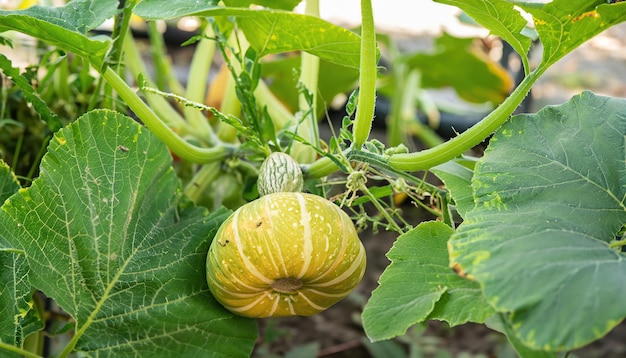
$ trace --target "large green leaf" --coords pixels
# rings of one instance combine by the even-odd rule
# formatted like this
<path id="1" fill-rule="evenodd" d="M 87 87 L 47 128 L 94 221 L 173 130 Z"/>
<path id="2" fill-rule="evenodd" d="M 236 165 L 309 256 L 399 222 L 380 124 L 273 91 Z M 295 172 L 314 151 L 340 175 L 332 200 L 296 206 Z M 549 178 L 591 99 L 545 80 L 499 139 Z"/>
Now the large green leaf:
<path id="1" fill-rule="evenodd" d="M 536 114 L 515 116 L 497 132 L 475 171 L 473 184 L 476 207 L 466 215 L 465 220 L 450 241 L 451 266 L 480 283 L 488 300 L 498 311 L 507 313 L 513 328 L 520 339 L 531 348 L 547 350 L 567 350 L 582 346 L 604 335 L 626 317 L 626 306 L 622 303 L 626 294 L 626 257 L 617 249 L 609 246 L 626 220 L 626 173 L 624 136 L 626 132 L 626 100 L 602 97 L 586 92 L 559 106 L 547 107 Z"/>
<path id="2" fill-rule="evenodd" d="M 450 227 L 440 222 L 427 222 L 419 225 L 408 233 L 401 235 L 387 255 L 392 262 L 382 274 L 377 288 L 366 305 L 362 316 L 364 328 L 369 338 L 374 341 L 387 339 L 404 334 L 408 328 L 416 323 L 431 319 L 444 320 L 453 325 L 461 324 L 469 321 L 482 322 L 494 312 L 484 300 L 477 284 L 459 276 L 449 268 L 447 242 L 453 231 Z"/>
<path id="3" fill-rule="evenodd" d="M 491 31 L 491 33 L 500 37 L 509 43 L 514 50 L 521 56 L 524 66 L 529 71 L 527 54 L 531 44 L 531 39 L 522 33 L 528 23 L 519 12 L 515 10 L 511 2 L 504 0 L 434 0 L 440 3 L 457 6 L 483 26 Z"/>
<path id="4" fill-rule="evenodd" d="M 41 176 L 28 188 L 11 197 L 0 214 L 0 225 L 10 243 L 24 251 L 30 270 L 30 283 L 56 301 L 75 321 L 76 348 L 93 355 L 112 356 L 249 356 L 257 334 L 254 321 L 233 315 L 221 307 L 209 293 L 204 271 L 206 255 L 211 239 L 227 213 L 222 211 L 209 215 L 205 209 L 194 207 L 181 200 L 179 181 L 171 165 L 171 156 L 165 146 L 150 132 L 128 117 L 109 111 L 94 111 L 86 114 L 55 135 L 41 164 Z"/>
<path id="5" fill-rule="evenodd" d="M 556 0 L 546 3 L 535 3 L 519 1 L 513 2 L 534 16 L 534 24 L 543 45 L 543 56 L 542 65 L 549 66 L 580 45 L 597 34 L 618 23 L 626 21 L 626 2 L 608 4 L 606 0 Z"/>
<path id="6" fill-rule="evenodd" d="M 23 10 L 7 11 L 2 13 L 7 13 L 15 15 L 22 15 L 38 19 L 64 28 L 71 31 L 85 34 L 90 30 L 94 29 L 113 16 L 118 10 L 118 0 L 101 0 L 97 1 L 89 0 L 73 0 L 65 5 L 57 7 L 40 6 L 36 5 Z"/>
<path id="7" fill-rule="evenodd" d="M 21 347 L 25 337 L 43 328 L 43 323 L 33 306 L 32 294 L 33 290 L 28 281 L 28 267 L 23 255 L 10 249 L 10 245 L 6 244 L 3 233 L 0 237 L 0 341 Z M 20 187 L 15 177 L 5 162 L 0 160 L 0 203 L 4 202 L 8 197 L 17 192 Z"/>
<path id="8" fill-rule="evenodd" d="M 165 3 L 161 0 L 143 0 L 134 9 L 135 14 L 148 20 L 167 19 L 191 15 L 212 17 L 219 16 L 228 16 L 235 17 L 240 28 L 245 34 L 250 44 L 260 56 L 271 54 L 302 50 L 334 63 L 355 68 L 359 68 L 360 46 L 360 37 L 344 28 L 335 25 L 316 17 L 284 11 L 267 9 L 255 10 L 244 8 L 232 8 L 218 7 L 200 2 L 189 3 L 189 1 L 175 0 Z"/>
<path id="9" fill-rule="evenodd" d="M 503 101 L 513 88 L 513 81 L 510 75 L 497 63 L 491 60 L 482 52 L 478 50 L 472 45 L 473 39 L 469 38 L 458 38 L 444 33 L 441 37 L 437 38 L 434 53 L 416 53 L 406 60 L 409 65 L 419 69 L 422 74 L 422 86 L 436 88 L 447 86 L 453 87 L 460 96 L 467 101 L 480 103 L 489 102 L 497 104 Z"/>
<path id="10" fill-rule="evenodd" d="M 93 1 L 87 0 L 75 0 L 62 7 L 54 7 L 34 6 L 24 10 L 0 11 L 0 31 L 15 30 L 34 37 L 67 51 L 92 59 L 95 63 L 99 63 L 104 56 L 109 47 L 109 43 L 106 38 L 90 38 L 86 36 L 87 32 L 103 23 L 106 19 L 110 18 L 117 12 L 118 0 L 110 0 Z"/>

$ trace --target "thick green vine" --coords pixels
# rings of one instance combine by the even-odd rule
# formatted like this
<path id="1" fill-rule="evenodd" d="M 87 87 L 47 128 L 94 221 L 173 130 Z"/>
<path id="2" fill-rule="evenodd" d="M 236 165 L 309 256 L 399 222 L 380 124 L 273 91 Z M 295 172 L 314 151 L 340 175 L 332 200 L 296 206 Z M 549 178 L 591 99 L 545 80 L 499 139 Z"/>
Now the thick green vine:
<path id="1" fill-rule="evenodd" d="M 221 160 L 233 153 L 234 149 L 224 144 L 220 144 L 210 148 L 202 148 L 189 143 L 180 137 L 166 125 L 148 105 L 143 102 L 139 96 L 128 86 L 124 80 L 117 75 L 111 68 L 107 68 L 102 74 L 109 84 L 117 91 L 120 96 L 154 134 L 170 148 L 175 154 L 184 159 L 197 163 L 209 163 Z"/>
<path id="2" fill-rule="evenodd" d="M 354 148 L 360 148 L 368 138 L 370 133 L 374 114 L 376 89 L 377 68 L 376 70 L 376 39 L 371 0 L 361 0 L 362 25 L 360 59 L 360 77 L 359 75 L 360 87 L 358 97 L 358 106 L 356 112 L 353 131 L 354 135 Z"/>

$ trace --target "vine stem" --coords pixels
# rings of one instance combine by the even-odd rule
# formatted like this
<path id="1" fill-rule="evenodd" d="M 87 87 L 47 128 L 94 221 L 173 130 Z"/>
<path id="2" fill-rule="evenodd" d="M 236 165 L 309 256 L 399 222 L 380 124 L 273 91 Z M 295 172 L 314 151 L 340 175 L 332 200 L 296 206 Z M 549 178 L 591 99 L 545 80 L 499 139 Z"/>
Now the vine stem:
<path id="1" fill-rule="evenodd" d="M 319 70 L 319 57 L 306 52 L 301 52 L 301 67 L 300 82 L 312 93 L 312 102 L 309 107 L 305 94 L 301 93 L 299 97 L 299 111 L 304 117 L 301 124 L 297 128 L 296 133 L 311 143 L 317 146 L 319 145 L 319 139 L 317 117 L 317 101 Z M 296 145 L 292 153 L 299 163 L 312 163 L 315 159 L 316 153 L 314 149 L 308 146 L 302 145 Z M 312 16 L 319 17 L 320 11 L 319 0 L 306 0 L 305 14 Z"/>
<path id="2" fill-rule="evenodd" d="M 428 169 L 432 167 L 446 162 L 455 158 L 484 140 L 502 125 L 519 105 L 528 93 L 534 83 L 545 70 L 543 67 L 538 67 L 535 71 L 531 72 L 501 104 L 482 120 L 458 136 L 432 148 L 413 153 L 405 153 L 392 155 L 389 159 L 389 164 L 395 169 L 407 171 L 412 171 Z"/>
<path id="3" fill-rule="evenodd" d="M 360 73 L 359 78 L 360 86 L 358 96 L 358 101 L 353 130 L 354 140 L 354 148 L 360 149 L 368 138 L 371 130 L 374 113 L 376 90 L 377 65 L 376 56 L 376 39 L 371 0 L 361 0 L 361 9 L 362 23 L 361 38 L 360 61 Z"/>
<path id="4" fill-rule="evenodd" d="M 155 135 L 178 156 L 191 162 L 198 163 L 209 163 L 221 160 L 234 152 L 234 149 L 223 144 L 219 144 L 211 148 L 204 148 L 195 146 L 187 142 L 170 129 L 141 99 L 126 83 L 118 74 L 108 66 L 102 73 L 106 81 L 116 90 L 119 95 L 151 131 Z"/>
<path id="5" fill-rule="evenodd" d="M 508 97 L 493 111 L 478 123 L 458 136 L 435 147 L 418 152 L 391 155 L 387 162 L 393 169 L 404 171 L 410 171 L 425 170 L 453 159 L 459 156 L 464 152 L 483 141 L 504 123 L 523 100 L 530 90 L 532 86 L 541 75 L 549 66 L 540 66 L 528 75 Z M 310 165 L 304 167 L 306 178 L 320 178 L 331 174 L 339 168 L 329 157 L 323 157 Z M 354 159 L 350 152 L 346 155 L 351 159 Z"/>
<path id="6" fill-rule="evenodd" d="M 264 81 L 258 81 L 254 93 L 254 98 L 260 108 L 264 108 L 268 113 L 276 128 L 283 128 L 288 125 L 294 123 L 294 116 L 285 106 L 270 90 Z M 226 60 L 227 66 L 231 73 L 231 77 L 236 84 L 236 80 L 243 71 L 240 61 L 234 56 L 228 54 L 222 44 L 220 48 L 222 55 Z M 234 52 L 245 53 L 250 46 L 247 40 L 244 36 L 240 36 L 235 31 L 232 36 L 228 39 L 228 46 L 235 49 L 240 49 Z M 240 102 L 236 112 L 241 112 L 242 107 L 241 102 L 236 94 L 236 86 L 233 85 L 232 92 L 226 94 L 233 97 L 223 99 L 226 101 L 231 100 Z M 213 32 L 219 37 L 217 27 Z M 224 125 L 231 126 L 220 121 L 220 125 Z"/>

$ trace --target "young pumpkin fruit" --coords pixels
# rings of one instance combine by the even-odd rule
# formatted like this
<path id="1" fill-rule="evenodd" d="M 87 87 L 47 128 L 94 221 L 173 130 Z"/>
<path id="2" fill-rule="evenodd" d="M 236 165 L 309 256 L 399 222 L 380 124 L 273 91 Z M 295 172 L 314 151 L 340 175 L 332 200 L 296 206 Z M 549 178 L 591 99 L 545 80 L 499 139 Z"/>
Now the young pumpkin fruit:
<path id="1" fill-rule="evenodd" d="M 209 287 L 214 297 L 227 309 L 239 315 L 255 318 L 301 315 L 308 316 L 321 312 L 345 297 L 357 286 L 364 274 L 366 259 L 364 248 L 348 215 L 330 201 L 315 195 L 296 192 L 270 192 L 236 210 L 220 227 L 210 247 L 206 267 Z"/>

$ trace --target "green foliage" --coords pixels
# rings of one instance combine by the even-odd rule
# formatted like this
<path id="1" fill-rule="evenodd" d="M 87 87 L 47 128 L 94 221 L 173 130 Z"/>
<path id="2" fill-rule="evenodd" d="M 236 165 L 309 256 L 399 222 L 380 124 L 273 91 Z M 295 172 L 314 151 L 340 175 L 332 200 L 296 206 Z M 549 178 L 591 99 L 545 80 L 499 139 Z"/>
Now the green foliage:
<path id="1" fill-rule="evenodd" d="M 463 165 L 461 160 L 457 161 L 450 161 L 433 168 L 432 172 L 438 176 L 444 183 L 450 195 L 454 200 L 455 208 L 462 217 L 465 217 L 466 213 L 474 207 L 474 200 L 471 185 L 471 183 L 475 161 L 468 161 L 470 165 Z"/>
<path id="2" fill-rule="evenodd" d="M 218 7 L 200 3 L 191 4 L 187 1 L 168 1 L 165 5 L 159 0 L 144 0 L 135 7 L 135 14 L 148 20 L 163 19 L 192 15 L 209 16 L 228 16 L 236 18 L 238 27 L 243 31 L 252 48 L 261 56 L 292 51 L 302 50 L 334 63 L 359 69 L 359 55 L 360 43 L 359 36 L 345 29 L 315 17 L 311 16 L 276 10 L 253 10 L 242 8 L 230 8 Z M 159 7 L 153 4 L 159 2 Z"/>
<path id="3" fill-rule="evenodd" d="M 542 60 L 501 104 L 479 123 L 460 135 L 434 148 L 415 153 L 399 154 L 389 159 L 389 163 L 397 169 L 406 170 L 428 169 L 451 160 L 480 143 L 502 125 L 519 105 L 530 90 L 534 82 L 555 62 L 584 42 L 611 26 L 626 20 L 626 3 L 608 4 L 602 0 L 580 0 L 573 2 L 566 0 L 556 0 L 548 3 L 518 3 L 520 7 L 530 12 L 535 18 L 535 25 L 543 50 Z M 498 12 L 478 12 L 476 21 L 483 24 L 490 30 L 495 32 L 500 31 L 500 25 L 492 20 Z M 458 3 L 458 7 L 472 14 L 475 5 L 474 1 Z M 527 54 L 521 53 L 522 59 Z"/>
<path id="4" fill-rule="evenodd" d="M 0 161 L 0 202 L 4 202 L 8 197 L 17 192 L 20 187 L 18 182 L 11 171 L 9 167 L 6 163 Z"/>
<path id="5" fill-rule="evenodd" d="M 73 121 L 81 114 L 91 108 L 102 105 L 103 101 L 97 85 L 98 80 L 91 75 L 88 62 L 79 57 L 69 56 L 55 49 L 45 50 L 37 51 L 36 63 L 21 70 L 6 57 L 0 55 L 0 66 L 4 83 L 3 89 L 0 93 L 0 111 L 2 118 L 0 122 L 0 158 L 6 161 L 23 185 L 28 185 L 33 178 L 38 175 L 38 167 L 52 134 L 64 125 Z M 16 52 L 33 49 L 16 42 Z"/>
<path id="6" fill-rule="evenodd" d="M 503 101 L 510 92 L 513 86 L 513 82 L 509 74 L 504 69 L 488 59 L 484 53 L 475 48 L 474 39 L 470 38 L 458 38 L 445 34 L 436 40 L 434 53 L 430 54 L 418 52 L 407 59 L 407 63 L 410 67 L 420 69 L 422 85 L 427 88 L 453 87 L 462 98 L 470 102 L 480 103 L 487 102 L 497 104 Z"/>
<path id="7" fill-rule="evenodd" d="M 11 250 L 4 237 L 0 235 L 0 282 L 6 283 L 0 289 L 0 342 L 6 342 L 18 347 L 23 347 L 24 339 L 29 335 L 43 329 L 43 322 L 37 311 L 33 309 L 34 303 L 32 297 L 34 291 L 28 282 L 28 266 L 22 253 Z M 19 190 L 19 184 L 6 163 L 0 161 L 0 202 L 4 202 L 10 196 Z"/>
<path id="8" fill-rule="evenodd" d="M 298 87 L 298 75 L 301 58 L 300 56 L 294 55 L 295 56 L 273 58 L 261 61 L 261 76 L 269 82 L 269 87 L 274 94 L 293 112 L 297 111 L 299 104 L 299 93 L 293 89 Z M 358 79 L 358 69 L 354 69 L 326 61 L 320 61 L 318 89 L 320 101 L 318 101 L 318 113 L 323 114 L 326 109 L 327 104 L 338 94 L 350 92 L 354 87 Z"/>
<path id="9" fill-rule="evenodd" d="M 7 251 L 0 251 L 0 278 L 4 284 L 0 292 L 0 302 L 1 306 L 0 313 L 0 341 L 22 348 L 23 346 L 25 337 L 44 328 L 44 323 L 36 310 L 32 309 L 34 303 L 32 297 L 34 291 L 28 282 L 28 266 L 24 256 L 18 253 Z"/>
<path id="10" fill-rule="evenodd" d="M 229 212 L 217 211 L 209 215 L 204 209 L 192 207 L 181 198 L 179 181 L 171 166 L 171 159 L 164 145 L 148 131 L 129 118 L 111 111 L 97 111 L 89 113 L 56 134 L 42 163 L 42 175 L 28 188 L 11 197 L 5 204 L 0 215 L 0 226 L 10 244 L 23 252 L 28 263 L 30 284 L 53 299 L 72 317 L 75 334 L 65 352 L 76 349 L 94 354 L 125 356 L 160 353 L 165 354 L 221 354 L 229 356 L 245 356 L 250 353 L 255 337 L 255 322 L 231 315 L 217 303 L 208 292 L 203 267 L 210 240 Z"/>
<path id="11" fill-rule="evenodd" d="M 510 322 L 500 314 L 495 314 L 484 323 L 491 329 L 501 332 L 506 335 L 508 340 L 520 357 L 525 358 L 546 358 L 567 357 L 567 354 L 558 353 L 546 351 L 534 350 L 523 344 L 515 334 Z"/>
<path id="12" fill-rule="evenodd" d="M 39 20 L 43 23 L 55 25 L 74 32 L 84 34 L 100 25 L 118 11 L 118 0 L 104 0 L 95 2 L 83 0 L 77 0 L 60 7 L 34 6 L 24 10 L 10 11 L 6 12 L 9 17 L 14 16 L 26 16 L 30 21 Z"/>
<path id="13" fill-rule="evenodd" d="M 523 66 L 526 72 L 530 71 L 528 61 L 527 55 L 531 45 L 531 38 L 525 35 L 525 30 L 527 22 L 518 11 L 514 9 L 513 5 L 510 1 L 502 0 L 462 0 L 435 0 L 438 2 L 459 7 L 475 20 L 486 28 L 490 30 L 492 34 L 498 36 L 510 44 L 513 49 L 521 56 Z"/>
<path id="14" fill-rule="evenodd" d="M 592 37 L 615 24 L 626 21 L 626 3 L 608 4 L 603 0 L 556 0 L 546 4 L 521 2 L 516 4 L 531 14 L 535 20 L 535 26 L 544 48 L 543 64 L 549 66 Z"/>
<path id="15" fill-rule="evenodd" d="M 391 77 L 400 93 L 397 112 L 414 103 L 417 69 L 423 86 L 452 86 L 467 100 L 500 103 L 485 119 L 459 136 L 427 150 L 409 153 L 405 146 L 389 147 L 369 136 L 376 88 L 378 59 L 370 1 L 362 0 L 362 36 L 313 16 L 289 12 L 301 1 L 224 1 L 156 0 L 126 1 L 120 10 L 117 1 L 74 0 L 61 7 L 34 7 L 18 11 L 0 11 L 0 31 L 16 30 L 57 48 L 44 57 L 45 77 L 38 83 L 35 68 L 20 73 L 6 56 L 0 56 L 0 70 L 16 85 L 3 92 L 2 113 L 21 115 L 3 117 L 0 125 L 22 130 L 28 101 L 36 111 L 29 120 L 49 127 L 39 140 L 56 130 L 33 184 L 20 190 L 15 177 L 19 164 L 0 165 L 0 200 L 5 201 L 0 216 L 0 355 L 35 356 L 42 351 L 28 344 L 43 337 L 43 294 L 59 306 L 68 317 L 53 322 L 71 335 L 60 356 L 76 353 L 97 356 L 177 355 L 186 356 L 248 356 L 256 343 L 256 322 L 229 313 L 213 299 L 206 283 L 204 264 L 211 239 L 229 212 L 258 196 L 256 182 L 260 160 L 274 151 L 287 151 L 300 145 L 320 157 L 302 166 L 310 191 L 333 198 L 351 211 L 357 227 L 383 227 L 401 233 L 387 257 L 391 260 L 362 315 L 364 329 L 371 340 L 385 340 L 404 334 L 414 323 L 440 319 L 452 326 L 468 322 L 481 322 L 505 334 L 521 357 L 553 357 L 597 340 L 626 317 L 626 309 L 620 303 L 626 292 L 622 234 L 626 223 L 624 147 L 626 101 L 584 93 L 565 104 L 508 119 L 538 78 L 555 62 L 598 33 L 626 19 L 626 2 L 610 4 L 603 0 L 557 0 L 547 3 L 497 0 L 437 1 L 457 6 L 520 53 L 526 77 L 511 94 L 508 76 L 472 49 L 469 41 L 442 35 L 434 53 L 394 58 Z M 159 83 L 173 93 L 153 89 L 139 54 L 134 54 L 128 24 L 131 11 L 149 21 L 198 15 L 204 23 L 189 75 L 195 84 L 185 88 L 174 80 L 164 60 Z M 317 120 L 314 95 L 319 106 L 337 93 L 352 91 L 338 135 L 326 145 L 315 136 L 300 135 L 296 128 Z M 218 48 L 232 76 L 224 86 L 223 110 L 202 104 L 205 72 Z M 396 204 L 406 198 L 439 219 L 413 226 Z M 364 345 L 374 354 L 401 354 L 397 340 Z M 459 156 L 498 131 L 480 160 Z M 533 38 L 541 43 L 544 55 L 535 69 L 530 68 L 527 54 Z M 110 18 L 115 18 L 114 35 L 93 36 L 88 32 Z M 123 48 L 140 93 L 127 82 L 120 62 Z M 321 58 L 321 64 L 295 56 L 277 59 L 269 55 L 303 51 Z M 429 168 L 445 185 L 439 187 L 413 172 Z M 17 158 L 23 137 L 17 141 L 3 133 L 3 149 L 12 147 Z M 55 96 L 75 105 L 68 119 L 55 104 Z M 134 113 L 143 125 L 112 109 L 117 102 Z M 15 108 L 7 97 L 21 90 L 22 107 Z M 291 354 L 314 354 L 321 349 L 311 344 Z M 533 15 L 535 29 L 531 32 L 519 10 Z M 318 76 L 318 82 L 297 80 L 302 73 Z M 341 170 L 346 177 L 327 181 L 325 177 Z M 391 138 L 396 141 L 407 127 L 397 126 Z M 167 58 L 160 45 L 152 56 Z M 35 154 L 30 168 L 36 168 L 40 159 Z"/>
<path id="16" fill-rule="evenodd" d="M 597 96 L 586 92 L 561 106 L 545 108 L 537 114 L 516 116 L 501 128 L 491 141 L 491 145 L 477 166 L 472 183 L 475 207 L 466 214 L 464 222 L 451 238 L 450 255 L 452 266 L 468 277 L 479 282 L 488 301 L 497 311 L 506 313 L 517 336 L 527 345 L 536 349 L 559 351 L 580 347 L 602 336 L 626 317 L 626 308 L 619 301 L 626 292 L 624 254 L 610 245 L 626 221 L 626 177 L 624 140 L 626 101 Z"/>
<path id="17" fill-rule="evenodd" d="M 95 28 L 117 12 L 117 0 L 100 1 L 76 0 L 63 7 L 56 8 L 35 6 L 25 10 L 7 11 L 0 11 L 0 30 L 16 30 L 42 40 L 48 43 L 93 60 L 95 63 L 99 63 L 109 48 L 109 41 L 105 38 L 89 38 L 84 34 L 89 30 Z"/>
<path id="18" fill-rule="evenodd" d="M 469 321 L 482 322 L 494 313 L 491 307 L 485 303 L 478 284 L 456 275 L 449 267 L 447 244 L 449 237 L 455 232 L 448 226 L 439 222 L 425 222 L 400 237 L 386 256 L 392 261 L 380 278 L 380 286 L 374 291 L 363 312 L 363 324 L 368 337 L 375 341 L 387 339 L 404 334 L 408 327 L 428 319 L 446 320 L 452 327 Z"/>

